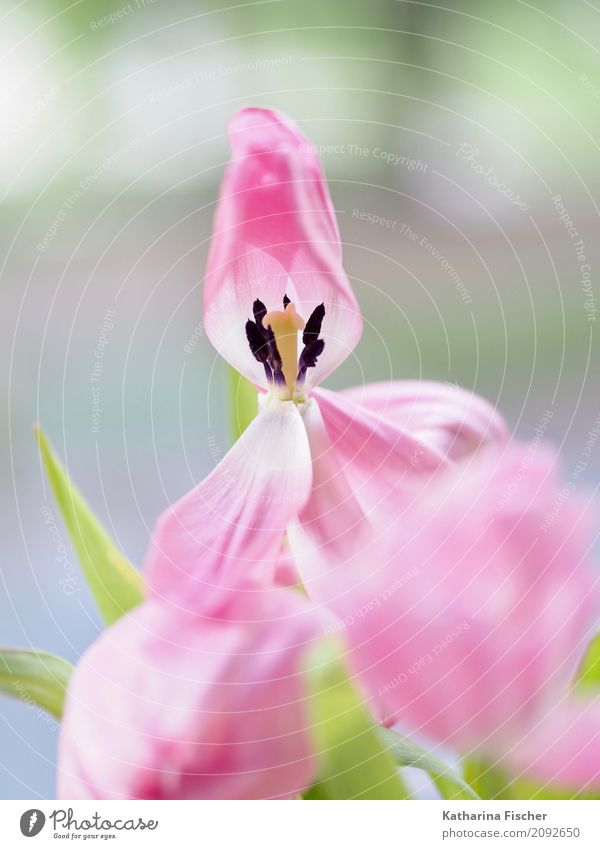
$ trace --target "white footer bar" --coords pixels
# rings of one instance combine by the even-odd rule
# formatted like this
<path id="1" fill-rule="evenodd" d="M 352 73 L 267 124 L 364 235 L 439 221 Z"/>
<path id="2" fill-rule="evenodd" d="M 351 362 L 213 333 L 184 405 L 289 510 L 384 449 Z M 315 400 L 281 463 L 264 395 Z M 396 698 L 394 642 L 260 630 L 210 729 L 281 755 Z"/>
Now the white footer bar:
<path id="1" fill-rule="evenodd" d="M 160 802 L 62 802 L 31 800 L 27 801 L 0 801 L 0 844 L 2 848 L 79 845 L 127 847 L 163 847 L 167 849 L 224 849 L 256 846 L 265 849 L 317 849 L 327 843 L 342 849 L 410 848 L 463 847 L 545 847 L 583 849 L 600 847 L 600 801 L 494 802 L 445 802 L 441 801 L 377 802 L 341 801 L 317 803 L 285 802 L 172 801 Z"/>

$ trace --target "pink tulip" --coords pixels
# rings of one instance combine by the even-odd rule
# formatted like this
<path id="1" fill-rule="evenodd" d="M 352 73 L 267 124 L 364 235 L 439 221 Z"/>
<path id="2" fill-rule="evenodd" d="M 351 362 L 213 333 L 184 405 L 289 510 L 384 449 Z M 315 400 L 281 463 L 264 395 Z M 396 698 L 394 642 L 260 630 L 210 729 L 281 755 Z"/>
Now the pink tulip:
<path id="1" fill-rule="evenodd" d="M 249 573 L 265 581 L 279 580 L 285 530 L 297 520 L 310 521 L 317 546 L 354 544 L 339 506 L 351 489 L 366 538 L 380 519 L 388 525 L 390 505 L 398 512 L 401 499 L 416 497 L 423 473 L 462 459 L 482 445 L 506 439 L 505 425 L 492 406 L 469 392 L 448 385 L 423 382 L 381 383 L 336 394 L 317 387 L 354 349 L 362 332 L 362 316 L 341 263 L 341 245 L 331 201 L 315 149 L 286 117 L 266 109 L 242 109 L 229 125 L 233 155 L 225 173 L 206 276 L 204 325 L 209 338 L 224 358 L 254 383 L 260 394 L 260 413 L 226 457 L 202 483 L 163 514 L 158 523 L 145 567 L 152 592 L 193 609 L 196 596 L 236 575 Z"/>
<path id="2" fill-rule="evenodd" d="M 298 593 L 248 584 L 210 595 L 209 606 L 194 615 L 154 601 L 147 601 L 106 631 L 81 658 L 70 684 L 60 740 L 57 796 L 68 799 L 228 799 L 293 798 L 309 786 L 314 777 L 315 765 L 309 737 L 303 669 L 306 653 L 315 633 L 323 630 L 318 616 Z"/>
<path id="3" fill-rule="evenodd" d="M 305 554 L 298 567 L 310 577 L 313 595 L 337 613 L 337 629 L 349 642 L 354 669 L 362 678 L 379 718 L 465 751 L 477 750 L 490 760 L 504 761 L 509 768 L 569 786 L 600 785 L 600 702 L 577 699 L 570 689 L 576 669 L 597 626 L 600 611 L 599 574 L 589 556 L 592 542 L 586 504 L 573 494 L 563 501 L 554 455 L 534 444 L 479 452 L 476 462 L 432 477 L 389 532 L 380 537 L 380 553 L 329 562 L 329 570 L 314 567 L 310 522 L 294 528 L 296 551 Z"/>

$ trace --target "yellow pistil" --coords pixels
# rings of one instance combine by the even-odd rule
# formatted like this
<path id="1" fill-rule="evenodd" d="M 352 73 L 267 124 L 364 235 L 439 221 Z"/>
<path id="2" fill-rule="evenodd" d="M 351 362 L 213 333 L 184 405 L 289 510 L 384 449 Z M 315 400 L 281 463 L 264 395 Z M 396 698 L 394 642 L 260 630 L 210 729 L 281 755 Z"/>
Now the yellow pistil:
<path id="1" fill-rule="evenodd" d="M 262 322 L 264 327 L 271 327 L 282 362 L 282 370 L 289 393 L 289 398 L 292 398 L 296 381 L 298 366 L 298 350 L 297 333 L 305 327 L 305 321 L 298 315 L 294 304 L 290 301 L 284 310 L 268 312 Z"/>

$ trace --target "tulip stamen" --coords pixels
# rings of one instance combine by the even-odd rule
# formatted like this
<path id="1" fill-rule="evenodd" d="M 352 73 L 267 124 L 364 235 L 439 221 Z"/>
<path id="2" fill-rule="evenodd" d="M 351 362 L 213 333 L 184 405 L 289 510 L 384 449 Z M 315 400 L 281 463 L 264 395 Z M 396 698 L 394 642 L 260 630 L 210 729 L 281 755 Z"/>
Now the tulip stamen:
<path id="1" fill-rule="evenodd" d="M 297 312 L 294 303 L 284 294 L 283 303 L 283 310 L 268 311 L 263 303 L 257 299 L 253 303 L 253 319 L 246 322 L 246 335 L 250 349 L 255 359 L 263 364 L 268 383 L 275 388 L 278 396 L 283 400 L 292 400 L 297 384 L 303 385 L 308 367 L 314 367 L 326 344 L 319 336 L 325 311 L 323 304 L 319 305 L 313 312 L 306 323 Z M 304 347 L 298 359 L 298 331 L 303 331 L 302 339 Z"/>
<path id="2" fill-rule="evenodd" d="M 318 358 L 324 350 L 325 344 L 324 340 L 319 338 L 323 319 L 325 315 L 325 309 L 323 303 L 316 307 L 310 316 L 305 326 L 302 339 L 304 346 L 298 362 L 298 371 L 296 381 L 299 384 L 303 384 L 305 379 L 307 369 L 315 366 Z"/>

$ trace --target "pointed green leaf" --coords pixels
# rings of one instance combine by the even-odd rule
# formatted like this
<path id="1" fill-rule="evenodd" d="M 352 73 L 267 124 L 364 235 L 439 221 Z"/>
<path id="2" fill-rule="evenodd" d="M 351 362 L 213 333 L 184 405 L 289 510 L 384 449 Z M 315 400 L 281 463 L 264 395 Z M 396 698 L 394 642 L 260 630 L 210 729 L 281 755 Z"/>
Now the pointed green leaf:
<path id="1" fill-rule="evenodd" d="M 79 559 L 84 574 L 104 621 L 109 624 L 115 621 L 123 614 L 143 601 L 143 586 L 141 576 L 125 558 L 100 524 L 70 479 L 65 469 L 55 456 L 45 436 L 38 427 L 36 432 L 45 469 L 64 521 Z"/>
<path id="2" fill-rule="evenodd" d="M 463 778 L 443 762 L 409 739 L 389 729 L 381 727 L 378 732 L 385 746 L 393 756 L 399 766 L 407 766 L 416 767 L 428 773 L 445 799 L 479 799 L 478 795 Z"/>
<path id="3" fill-rule="evenodd" d="M 365 707 L 348 678 L 344 666 L 340 646 L 334 641 L 325 641 L 309 657 L 308 675 L 311 697 L 309 702 L 316 749 L 319 753 L 321 769 L 318 784 L 306 794 L 305 798 L 358 799 L 406 799 L 408 795 L 399 776 L 393 759 L 381 743 L 374 725 Z"/>
<path id="4" fill-rule="evenodd" d="M 73 668 L 69 662 L 55 655 L 41 651 L 0 648 L 0 692 L 28 703 L 34 703 L 57 718 L 61 719 L 66 691 Z"/>
<path id="5" fill-rule="evenodd" d="M 234 440 L 237 440 L 255 417 L 258 410 L 258 396 L 256 388 L 244 377 L 234 369 L 229 367 L 230 381 L 231 419 Z"/>

